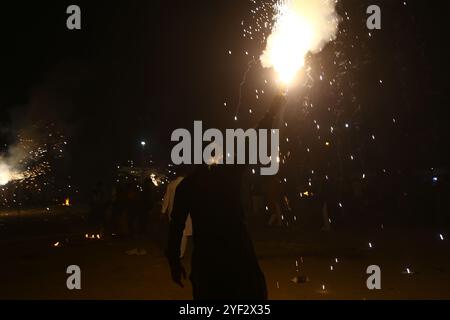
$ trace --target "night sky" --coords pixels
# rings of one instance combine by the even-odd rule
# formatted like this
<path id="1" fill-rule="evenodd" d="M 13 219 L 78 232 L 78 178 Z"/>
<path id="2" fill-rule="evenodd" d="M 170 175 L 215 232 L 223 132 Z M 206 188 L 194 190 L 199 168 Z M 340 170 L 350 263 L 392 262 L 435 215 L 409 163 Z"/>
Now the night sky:
<path id="1" fill-rule="evenodd" d="M 178 127 L 192 128 L 193 120 L 203 120 L 209 127 L 235 127 L 233 120 L 241 81 L 249 60 L 244 51 L 259 57 L 262 47 L 242 37 L 241 21 L 250 21 L 252 2 L 243 0 L 207 1 L 44 1 L 1 5 L 1 42 L 0 143 L 13 144 L 16 131 L 37 121 L 55 122 L 70 140 L 68 151 L 71 172 L 82 181 L 109 174 L 116 164 L 138 157 L 142 138 L 149 142 L 149 151 L 154 159 L 168 160 L 170 156 L 170 133 Z M 336 93 L 322 84 L 302 92 L 297 88 L 290 97 L 286 119 L 297 119 L 295 130 L 287 132 L 298 138 L 298 149 L 311 142 L 306 137 L 316 137 L 307 121 L 315 119 L 327 124 L 337 120 L 318 107 L 309 118 L 293 110 L 300 99 L 309 99 L 325 106 L 334 104 L 341 112 L 343 118 L 350 119 L 360 127 L 346 141 L 363 149 L 366 168 L 374 168 L 381 164 L 415 171 L 448 166 L 448 133 L 449 51 L 448 40 L 449 22 L 444 2 L 406 1 L 407 5 L 398 0 L 368 1 L 343 0 L 337 7 L 342 17 L 346 11 L 352 19 L 342 24 L 348 32 L 311 59 L 313 65 L 322 65 L 329 74 L 333 74 L 332 57 L 338 51 L 354 60 L 355 69 L 337 78 L 348 99 L 336 101 Z M 254 101 L 254 92 L 271 73 L 257 66 L 251 72 L 243 92 L 243 114 L 238 125 L 247 126 L 254 124 L 270 102 L 276 87 L 268 87 L 264 98 Z M 365 9 L 371 4 L 378 4 L 382 10 L 382 31 L 375 31 L 369 40 L 365 23 Z M 66 7 L 77 3 L 82 9 L 82 31 L 66 30 Z M 376 133 L 378 146 L 362 148 L 367 142 L 372 133 Z M 248 116 L 249 105 L 256 109 L 253 116 Z M 376 89 L 379 79 L 383 79 L 383 89 Z M 354 94 L 358 102 L 351 101 Z M 358 34 L 360 41 L 353 41 Z M 396 127 L 391 126 L 395 117 Z"/>

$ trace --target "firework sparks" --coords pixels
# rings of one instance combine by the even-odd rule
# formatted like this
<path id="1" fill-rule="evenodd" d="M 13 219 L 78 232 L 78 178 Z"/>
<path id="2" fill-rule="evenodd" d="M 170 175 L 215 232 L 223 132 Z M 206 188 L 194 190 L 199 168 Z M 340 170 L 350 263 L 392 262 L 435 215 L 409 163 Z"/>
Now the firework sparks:
<path id="1" fill-rule="evenodd" d="M 25 198 L 16 196 L 24 190 L 34 191 L 38 194 L 49 188 L 50 184 L 52 184 L 51 177 L 47 177 L 52 170 L 52 164 L 55 160 L 63 158 L 63 151 L 67 143 L 64 136 L 56 131 L 54 125 L 51 124 L 46 126 L 36 125 L 25 131 L 18 134 L 16 143 L 8 147 L 7 152 L 0 155 L 0 206 L 7 207 L 21 205 Z"/>
<path id="2" fill-rule="evenodd" d="M 10 181 L 21 180 L 24 178 L 23 174 L 19 173 L 13 169 L 12 170 L 11 166 L 4 162 L 0 162 L 0 186 L 3 186 L 9 183 Z"/>

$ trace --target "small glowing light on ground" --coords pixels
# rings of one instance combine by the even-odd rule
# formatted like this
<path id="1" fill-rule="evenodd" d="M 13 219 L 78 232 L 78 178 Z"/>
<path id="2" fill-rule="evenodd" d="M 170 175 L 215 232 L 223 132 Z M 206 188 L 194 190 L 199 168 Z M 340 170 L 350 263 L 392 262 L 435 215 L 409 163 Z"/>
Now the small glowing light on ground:
<path id="1" fill-rule="evenodd" d="M 405 274 L 409 274 L 407 275 L 413 274 L 414 274 L 414 273 L 411 268 L 408 267 L 401 273 Z"/>

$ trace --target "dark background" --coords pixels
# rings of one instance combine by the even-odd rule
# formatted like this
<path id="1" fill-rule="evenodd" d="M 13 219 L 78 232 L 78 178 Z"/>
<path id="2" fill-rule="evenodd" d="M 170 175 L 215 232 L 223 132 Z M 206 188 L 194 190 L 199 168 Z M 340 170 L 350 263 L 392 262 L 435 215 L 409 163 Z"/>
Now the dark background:
<path id="1" fill-rule="evenodd" d="M 149 151 L 155 159 L 170 159 L 170 134 L 177 127 L 191 128 L 193 119 L 202 120 L 209 126 L 233 127 L 234 107 L 237 103 L 240 81 L 250 58 L 242 53 L 246 50 L 258 57 L 262 48 L 243 39 L 240 21 L 250 19 L 251 2 L 240 0 L 212 1 L 155 1 L 17 1 L 1 6 L 0 139 L 3 145 L 13 143 L 16 131 L 38 120 L 57 123 L 70 139 L 69 153 L 70 169 L 80 182 L 93 180 L 93 176 L 109 176 L 116 164 L 139 157 L 139 141 L 145 139 L 149 145 Z M 338 79 L 344 89 L 351 81 L 355 86 L 347 89 L 357 96 L 360 105 L 349 107 L 349 101 L 334 101 L 348 118 L 356 112 L 361 129 L 348 138 L 361 148 L 368 143 L 365 139 L 376 130 L 378 146 L 362 150 L 367 168 L 389 164 L 397 168 L 408 167 L 412 170 L 446 166 L 448 162 L 448 125 L 449 59 L 447 6 L 445 2 L 407 1 L 406 8 L 401 1 L 342 1 L 338 6 L 339 13 L 349 12 L 352 20 L 342 22 L 348 34 L 338 36 L 338 40 L 315 59 L 325 65 L 332 63 L 325 58 L 339 50 L 355 60 L 355 70 Z M 382 10 L 382 31 L 373 31 L 373 38 L 368 41 L 365 10 L 369 4 L 378 4 Z M 82 9 L 82 31 L 66 30 L 66 7 L 77 3 Z M 271 98 L 273 88 L 255 109 L 261 114 Z M 257 83 L 266 72 L 256 67 L 249 81 Z M 303 131 L 292 133 L 301 140 L 312 130 L 305 125 Z M 248 92 L 255 91 L 250 84 L 245 90 L 244 105 L 251 104 Z M 320 110 L 310 117 L 335 122 L 322 114 Z M 376 89 L 376 79 L 384 79 L 383 91 Z M 254 119 L 244 117 L 241 125 L 250 125 Z M 392 117 L 398 118 L 398 127 L 392 128 Z M 331 92 L 324 106 L 334 99 Z M 314 92 L 309 91 L 309 99 L 314 100 Z M 225 100 L 230 107 L 224 109 Z M 356 49 L 350 51 L 351 43 Z M 360 41 L 354 39 L 361 34 Z"/>

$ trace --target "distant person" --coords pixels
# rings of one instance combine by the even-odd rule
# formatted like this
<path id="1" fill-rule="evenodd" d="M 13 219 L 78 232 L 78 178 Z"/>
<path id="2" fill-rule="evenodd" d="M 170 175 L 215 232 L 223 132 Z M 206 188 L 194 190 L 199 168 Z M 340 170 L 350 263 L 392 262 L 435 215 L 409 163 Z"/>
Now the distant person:
<path id="1" fill-rule="evenodd" d="M 154 199 L 153 194 L 153 184 L 150 179 L 146 179 L 141 188 L 133 183 L 127 183 L 126 188 L 125 211 L 128 218 L 128 234 L 135 239 L 138 239 L 145 235 L 146 225 L 151 208 L 152 208 Z M 141 256 L 147 254 L 146 248 L 139 246 L 124 252 L 128 255 L 136 255 Z"/>
<path id="2" fill-rule="evenodd" d="M 137 223 L 139 215 L 140 209 L 140 191 L 138 186 L 134 183 L 128 183 L 126 186 L 126 208 L 128 223 L 128 235 L 132 236 L 132 237 L 137 235 Z"/>
<path id="3" fill-rule="evenodd" d="M 108 204 L 108 198 L 106 194 L 104 186 L 102 182 L 98 182 L 94 187 L 91 194 L 89 218 L 89 222 L 94 231 L 100 231 L 103 227 L 106 211 Z"/>
<path id="4" fill-rule="evenodd" d="M 282 213 L 281 202 L 283 197 L 282 194 L 281 185 L 279 181 L 276 176 L 268 176 L 265 185 L 265 191 L 268 209 L 270 214 L 270 217 L 268 223 L 268 227 L 282 227 Z"/>
<path id="5" fill-rule="evenodd" d="M 186 272 L 180 260 L 180 245 L 188 214 L 192 216 L 194 249 L 192 254 L 190 279 L 193 287 L 193 297 L 197 300 L 241 299 L 256 300 L 268 299 L 265 278 L 260 268 L 246 224 L 244 210 L 241 199 L 241 183 L 245 167 L 244 165 L 203 165 L 198 167 L 195 172 L 181 181 L 176 189 L 175 199 L 173 205 L 172 218 L 170 223 L 167 253 L 173 281 L 183 287 L 182 278 L 186 278 Z M 259 127 L 270 128 L 284 101 L 284 97 L 279 95 Z"/>
<path id="6" fill-rule="evenodd" d="M 185 176 L 179 176 L 168 184 L 163 200 L 162 208 L 161 212 L 164 214 L 167 214 L 169 221 L 171 220 L 171 215 L 172 213 L 174 200 L 177 186 L 182 182 Z M 192 235 L 192 221 L 190 215 L 188 215 L 183 233 L 183 236 L 181 241 L 180 250 L 180 258 L 184 257 L 189 239 Z"/>
<path id="7" fill-rule="evenodd" d="M 330 206 L 333 202 L 332 197 L 332 188 L 331 183 L 328 179 L 324 179 L 321 183 L 319 194 L 318 196 L 321 208 L 321 212 L 322 224 L 321 231 L 328 232 L 331 230 L 330 207 Z"/>
<path id="8" fill-rule="evenodd" d="M 123 236 L 128 234 L 128 214 L 127 197 L 127 193 L 128 185 L 123 182 L 121 182 L 115 185 L 115 194 L 113 206 L 113 223 L 115 232 L 119 235 Z"/>
<path id="9" fill-rule="evenodd" d="M 148 229 L 148 225 L 151 211 L 155 205 L 156 199 L 156 193 L 155 186 L 150 178 L 144 180 L 141 193 L 140 192 L 139 207 L 136 222 L 136 231 L 138 235 L 145 235 Z"/>

